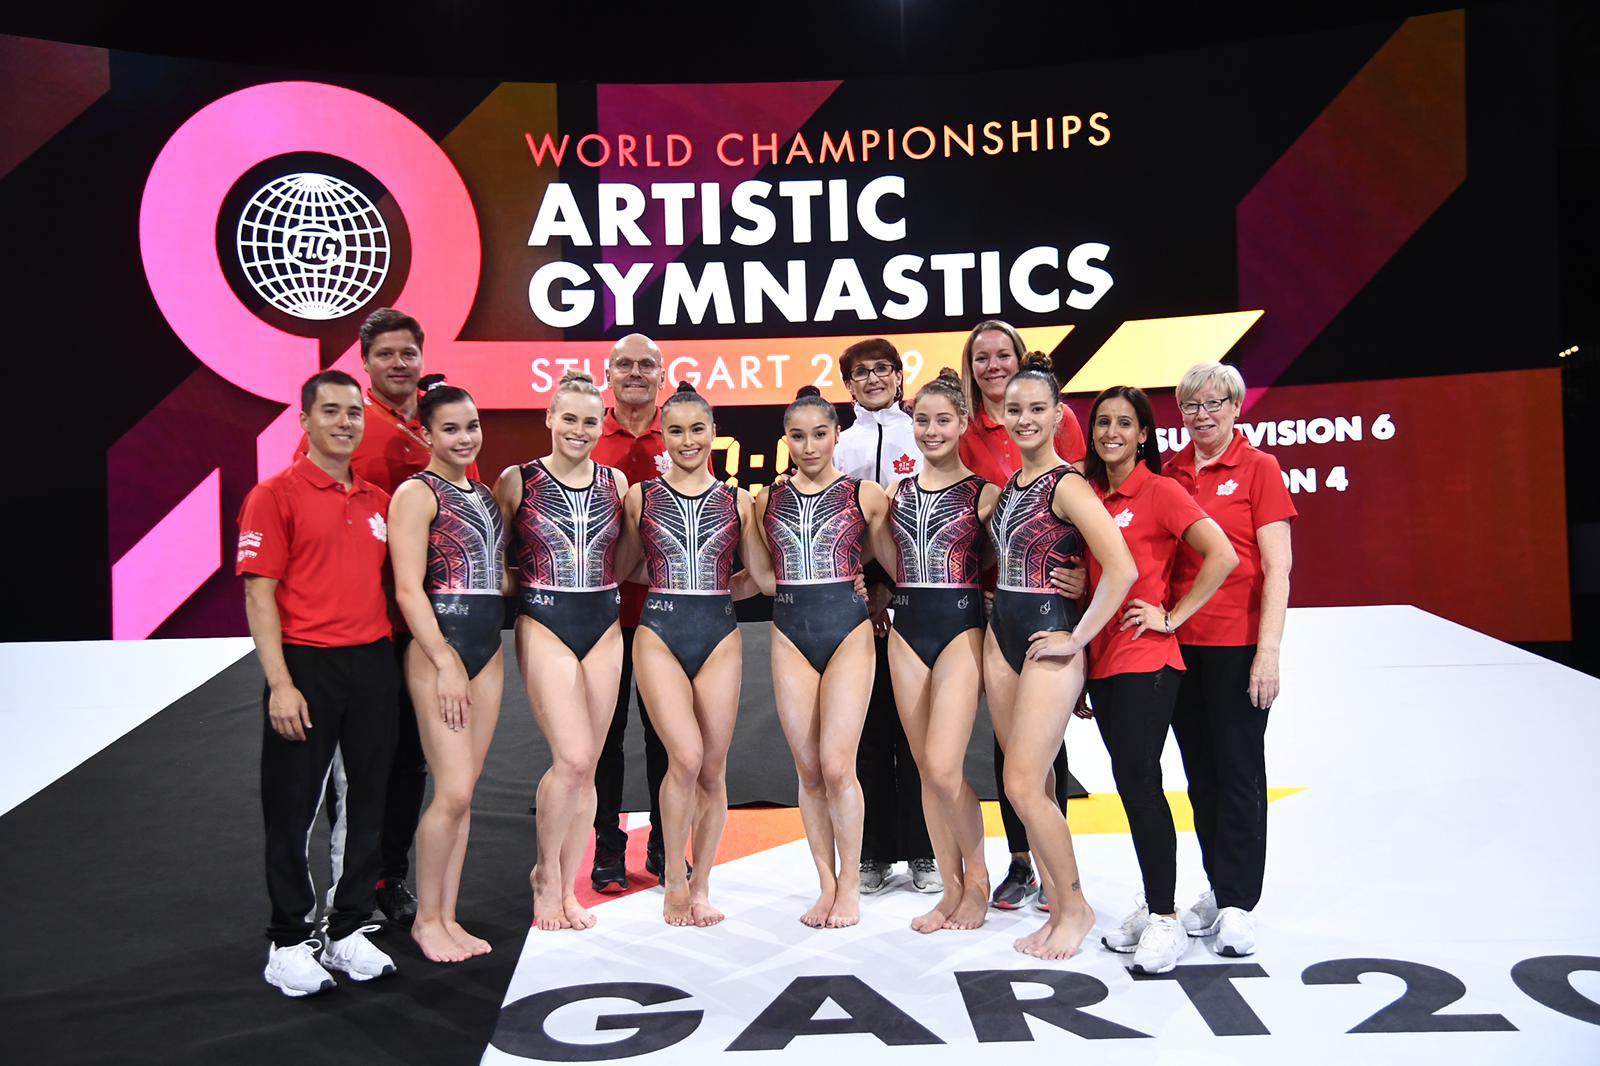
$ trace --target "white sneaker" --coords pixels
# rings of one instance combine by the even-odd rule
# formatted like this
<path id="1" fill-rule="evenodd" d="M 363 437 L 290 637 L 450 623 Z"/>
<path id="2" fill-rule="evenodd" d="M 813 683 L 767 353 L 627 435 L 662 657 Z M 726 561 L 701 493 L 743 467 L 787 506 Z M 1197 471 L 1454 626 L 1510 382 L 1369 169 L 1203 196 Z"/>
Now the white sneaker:
<path id="1" fill-rule="evenodd" d="M 352 980 L 362 982 L 394 973 L 397 969 L 389 956 L 371 944 L 365 934 L 379 929 L 377 925 L 367 925 L 338 940 L 330 940 L 319 958 L 324 966 L 343 972 Z"/>
<path id="2" fill-rule="evenodd" d="M 288 997 L 296 998 L 328 991 L 336 987 L 333 977 L 316 961 L 315 952 L 318 942 L 313 938 L 288 947 L 270 946 L 268 962 L 263 972 L 266 981 Z"/>
<path id="3" fill-rule="evenodd" d="M 919 893 L 927 893 L 942 892 L 945 887 L 935 860 L 930 858 L 918 858 L 909 861 L 912 888 Z"/>
<path id="4" fill-rule="evenodd" d="M 1148 914 L 1146 927 L 1139 939 L 1134 958 L 1129 968 L 1131 972 L 1143 974 L 1158 974 L 1168 972 L 1175 967 L 1187 949 L 1189 939 L 1184 928 L 1178 919 Z"/>
<path id="5" fill-rule="evenodd" d="M 1110 950 L 1121 953 L 1131 953 L 1140 945 L 1142 936 L 1151 922 L 1151 917 L 1141 897 L 1134 911 L 1125 918 L 1119 928 L 1102 936 L 1102 944 Z"/>
<path id="6" fill-rule="evenodd" d="M 1216 931 L 1216 949 L 1218 954 L 1229 957 L 1243 957 L 1253 954 L 1256 946 L 1255 925 L 1252 912 L 1230 906 L 1221 910 Z"/>
<path id="7" fill-rule="evenodd" d="M 1216 932 L 1219 918 L 1214 892 L 1209 889 L 1189 908 L 1182 912 L 1181 917 L 1182 924 L 1189 936 L 1196 937 L 1210 936 Z"/>

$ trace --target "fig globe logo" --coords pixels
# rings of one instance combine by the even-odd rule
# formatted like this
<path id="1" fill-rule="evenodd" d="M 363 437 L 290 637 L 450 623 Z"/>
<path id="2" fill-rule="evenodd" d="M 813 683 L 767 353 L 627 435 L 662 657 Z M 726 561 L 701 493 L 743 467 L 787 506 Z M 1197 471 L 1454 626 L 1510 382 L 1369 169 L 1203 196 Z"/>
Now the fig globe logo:
<path id="1" fill-rule="evenodd" d="M 254 291 L 277 309 L 300 319 L 319 321 L 337 319 L 361 309 L 376 294 L 387 276 L 391 258 L 390 235 L 379 210 L 369 197 L 348 182 L 326 174 L 303 172 L 277 177 L 251 195 L 239 218 L 236 246 L 240 266 Z"/>

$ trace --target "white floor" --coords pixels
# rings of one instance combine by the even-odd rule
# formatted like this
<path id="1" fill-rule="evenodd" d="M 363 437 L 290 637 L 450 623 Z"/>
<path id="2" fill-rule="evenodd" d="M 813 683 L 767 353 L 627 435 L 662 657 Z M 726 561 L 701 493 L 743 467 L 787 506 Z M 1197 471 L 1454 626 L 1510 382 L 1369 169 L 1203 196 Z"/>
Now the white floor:
<path id="1" fill-rule="evenodd" d="M 795 921 L 815 883 L 802 841 L 720 865 L 713 891 L 730 920 L 711 930 L 672 930 L 661 924 L 658 890 L 602 904 L 595 931 L 529 934 L 486 1064 L 529 1061 L 502 1048 L 558 1059 L 609 1060 L 670 1022 L 606 1017 L 694 1012 L 670 1044 L 644 1057 L 648 1062 L 771 1061 L 854 1063 L 998 1061 L 1034 1047 L 995 1039 L 993 1007 L 981 1043 L 956 974 L 1044 969 L 1073 974 L 1083 1014 L 1064 1015 L 1068 1029 L 1030 1015 L 1013 1037 L 1052 1055 L 1091 1055 L 1100 1063 L 1600 1062 L 1600 1025 L 1560 1014 L 1520 991 L 1509 972 L 1522 959 L 1562 955 L 1600 957 L 1600 850 L 1593 822 L 1600 800 L 1593 759 L 1600 748 L 1600 682 L 1410 607 L 1293 610 L 1283 655 L 1284 694 L 1272 712 L 1268 756 L 1272 785 L 1305 789 L 1272 804 L 1267 894 L 1257 912 L 1262 949 L 1250 960 L 1223 960 L 1197 940 L 1184 965 L 1255 964 L 1264 975 L 1238 978 L 1190 998 L 1176 981 L 1132 981 L 1118 957 L 1094 946 L 1067 963 L 1042 964 L 1012 951 L 1010 942 L 1039 916 L 998 914 L 979 932 L 915 935 L 906 925 L 930 900 L 902 890 L 867 898 L 862 924 L 849 930 L 810 931 Z M 889 1046 L 870 1032 L 801 1033 L 780 1050 L 727 1050 L 780 996 L 799 1003 L 818 977 L 832 977 L 846 1004 L 818 1000 L 789 1012 L 798 1028 L 849 1027 L 852 1013 L 881 1028 L 904 1012 L 915 1042 Z M 1139 886 L 1129 837 L 1080 834 L 1076 845 L 1088 892 L 1104 927 L 1121 920 Z M 1304 982 L 1308 966 L 1349 958 L 1413 964 L 1409 996 L 1443 988 L 1442 996 L 1381 1032 L 1348 1032 L 1407 991 L 1403 979 L 1350 963 L 1343 981 Z M 577 990 L 539 1026 L 530 996 L 610 981 L 669 986 L 687 995 L 651 1006 Z M 1111 790 L 1110 771 L 1093 727 L 1074 721 L 1068 737 L 1075 773 L 1093 792 Z M 1193 834 L 1180 834 L 1180 904 L 1202 889 Z M 1561 988 L 1586 998 L 1600 1014 L 1600 968 L 1576 971 Z M 1427 1031 L 1463 1014 L 1491 1015 L 1488 1031 Z M 1051 996 L 1050 986 L 1021 979 L 1014 987 L 1018 999 Z M 1181 766 L 1168 745 L 1168 788 L 1182 788 Z M 1099 1018 L 1133 1031 L 1091 1040 Z M 1003 842 L 990 840 L 992 872 L 1004 869 Z M 1215 1035 L 1214 1023 L 1271 1035 Z M 1450 989 L 1452 975 L 1466 987 L 1459 1000 Z"/>
<path id="2" fill-rule="evenodd" d="M 211 639 L 10 643 L 0 644 L 0 816 L 7 812 L 250 652 L 253 646 L 248 637 Z"/>

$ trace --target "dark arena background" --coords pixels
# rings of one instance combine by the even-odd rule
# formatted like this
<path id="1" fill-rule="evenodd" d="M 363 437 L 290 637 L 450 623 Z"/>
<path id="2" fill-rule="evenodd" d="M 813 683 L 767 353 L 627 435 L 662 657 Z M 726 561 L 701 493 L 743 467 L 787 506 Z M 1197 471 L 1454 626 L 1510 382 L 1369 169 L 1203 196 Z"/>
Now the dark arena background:
<path id="1" fill-rule="evenodd" d="M 560 15 L 442 2 L 364 13 L 273 8 L 179 19 L 114 5 L 62 5 L 0 17 L 0 198 L 11 413 L 41 470 L 15 457 L 3 556 L 12 560 L 0 658 L 0 883 L 10 976 L 0 989 L 0 1058 L 8 1062 L 483 1062 L 731 1059 L 972 1062 L 1038 1050 L 1123 1061 L 1595 1062 L 1600 1056 L 1600 959 L 1593 753 L 1600 744 L 1600 508 L 1588 445 L 1597 410 L 1595 11 L 1583 4 L 1325 4 L 1173 14 L 877 1 L 855 5 L 754 6 L 724 19 L 619 6 Z M 544 410 L 564 368 L 602 369 L 615 339 L 642 331 L 717 408 L 716 475 L 755 491 L 789 466 L 778 416 L 802 384 L 849 408 L 834 359 L 854 339 L 887 336 L 905 356 L 907 393 L 953 365 L 974 322 L 1001 317 L 1051 358 L 1080 420 L 1101 388 L 1137 384 L 1153 395 L 1163 453 L 1186 444 L 1172 388 L 1195 362 L 1236 364 L 1249 386 L 1243 431 L 1280 462 L 1298 513 L 1282 697 L 1271 734 L 1271 949 L 1241 962 L 1193 949 L 1173 980 L 1136 980 L 1092 938 L 1082 961 L 1026 970 L 999 912 L 982 934 L 909 934 L 914 897 L 873 897 L 862 925 L 832 938 L 792 923 L 795 886 L 810 876 L 787 753 L 773 717 L 762 601 L 743 606 L 747 659 L 722 874 L 732 921 L 696 939 L 662 927 L 654 888 L 606 900 L 592 935 L 529 933 L 530 789 L 549 757 L 515 676 L 477 800 L 462 900 L 496 950 L 458 967 L 434 967 L 391 932 L 401 979 L 295 1004 L 260 982 L 259 666 L 251 653 L 234 553 L 244 495 L 287 465 L 299 436 L 298 385 L 321 367 L 361 371 L 356 329 L 386 304 L 425 326 L 424 365 L 472 391 L 485 415 L 484 476 L 547 450 Z M 1102 925 L 1121 916 L 1139 883 L 1103 745 L 1074 722 L 1072 827 Z M 1163 759 L 1180 833 L 1180 871 L 1199 871 L 1180 762 Z M 984 715 L 968 768 L 993 793 Z M 626 807 L 647 808 L 635 729 Z"/>

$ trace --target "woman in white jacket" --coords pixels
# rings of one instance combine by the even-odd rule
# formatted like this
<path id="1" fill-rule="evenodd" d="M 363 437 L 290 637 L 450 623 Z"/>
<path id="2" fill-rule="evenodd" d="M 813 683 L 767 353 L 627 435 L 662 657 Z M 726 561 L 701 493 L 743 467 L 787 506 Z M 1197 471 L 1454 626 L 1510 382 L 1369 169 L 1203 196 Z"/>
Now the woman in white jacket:
<path id="1" fill-rule="evenodd" d="M 891 869 L 898 860 L 908 861 L 911 888 L 922 893 L 943 890 L 923 814 L 920 777 L 896 709 L 887 660 L 889 577 L 876 563 L 867 568 L 868 597 L 879 659 L 875 682 L 856 762 L 865 804 L 860 891 L 873 894 L 887 886 Z M 895 346 L 884 338 L 870 338 L 851 345 L 840 354 L 840 372 L 854 400 L 854 422 L 841 432 L 834 452 L 834 464 L 847 475 L 875 482 L 883 488 L 920 471 L 923 458 L 915 440 L 913 420 L 902 404 L 904 367 Z"/>

